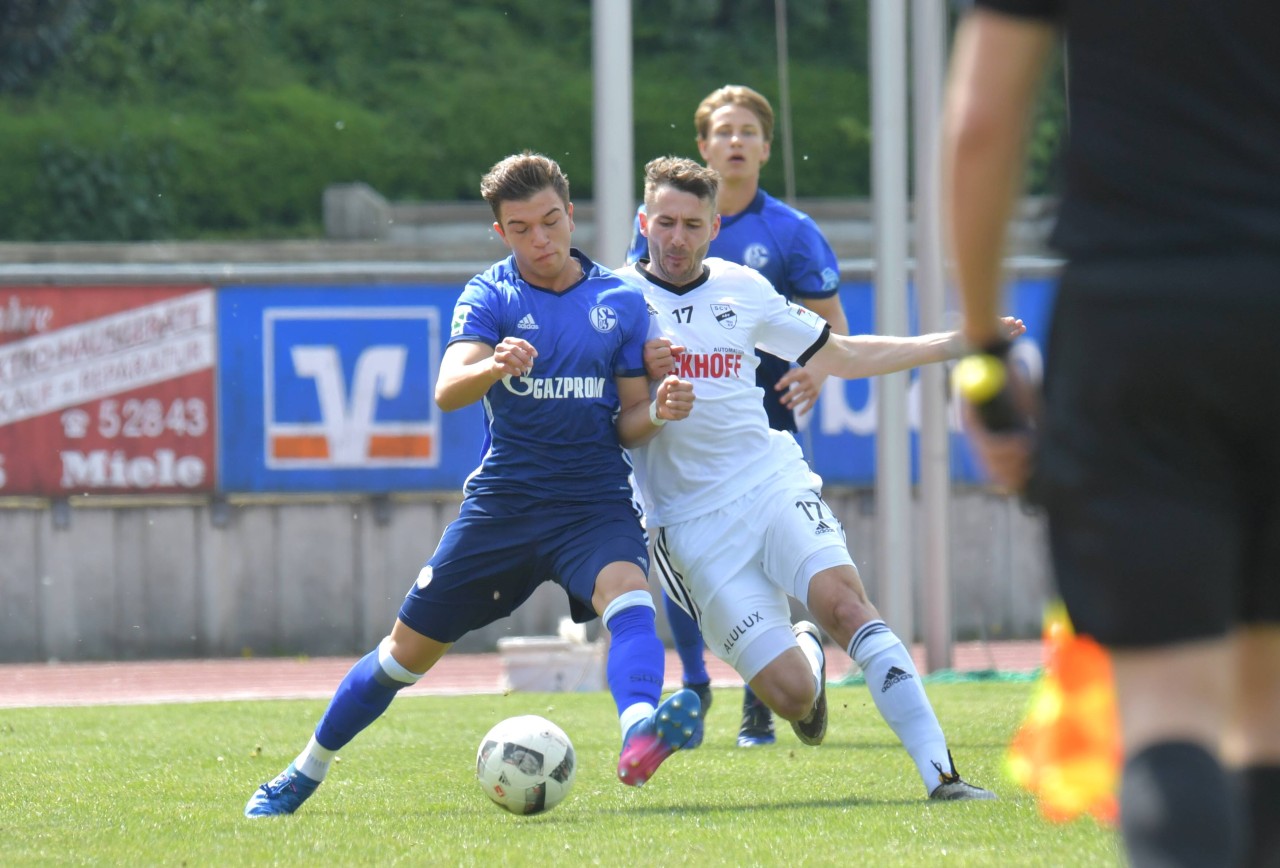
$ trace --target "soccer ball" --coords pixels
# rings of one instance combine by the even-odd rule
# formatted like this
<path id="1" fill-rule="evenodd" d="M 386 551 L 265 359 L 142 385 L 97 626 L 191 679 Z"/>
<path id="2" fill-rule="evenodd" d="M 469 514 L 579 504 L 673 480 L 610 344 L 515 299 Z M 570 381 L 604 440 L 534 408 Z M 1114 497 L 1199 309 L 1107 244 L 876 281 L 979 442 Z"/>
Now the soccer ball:
<path id="1" fill-rule="evenodd" d="M 480 786 L 493 802 L 512 813 L 524 815 L 541 813 L 558 805 L 572 788 L 576 770 L 576 758 L 570 739 L 557 725 L 539 716 L 527 715 L 502 720 L 483 737 L 477 753 L 476 774 Z"/>

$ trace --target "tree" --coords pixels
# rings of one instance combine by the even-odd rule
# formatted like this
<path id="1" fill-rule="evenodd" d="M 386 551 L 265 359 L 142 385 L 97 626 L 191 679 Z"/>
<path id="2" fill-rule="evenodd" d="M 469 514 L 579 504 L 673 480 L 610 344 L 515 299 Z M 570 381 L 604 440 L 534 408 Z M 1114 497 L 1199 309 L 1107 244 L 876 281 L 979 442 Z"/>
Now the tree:
<path id="1" fill-rule="evenodd" d="M 63 57 L 78 27 L 88 16 L 93 0 L 10 0 L 0 6 L 0 92 L 30 94 L 43 78 Z"/>

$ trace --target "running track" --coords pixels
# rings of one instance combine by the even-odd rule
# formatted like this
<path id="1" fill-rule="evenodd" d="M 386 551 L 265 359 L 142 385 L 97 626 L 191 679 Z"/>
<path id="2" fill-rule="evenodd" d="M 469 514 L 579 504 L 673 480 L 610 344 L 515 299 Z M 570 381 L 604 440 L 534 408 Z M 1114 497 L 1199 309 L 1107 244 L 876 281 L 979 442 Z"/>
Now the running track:
<path id="1" fill-rule="evenodd" d="M 355 658 L 254 658 L 131 662 L 0 664 L 0 708 L 301 698 L 328 699 Z M 447 654 L 421 682 L 407 689 L 409 693 L 442 695 L 476 693 L 501 693 L 505 690 L 503 663 L 498 654 Z M 957 643 L 953 650 L 955 671 L 989 670 L 1030 673 L 1042 664 L 1042 645 L 1039 641 Z M 741 685 L 741 679 L 727 665 L 708 655 L 707 665 L 715 687 Z M 828 679 L 835 680 L 847 674 L 852 665 L 842 650 L 828 647 Z M 668 690 L 678 687 L 681 668 L 674 652 L 667 652 L 666 675 Z M 924 649 L 918 646 L 912 650 L 918 667 L 924 672 Z"/>

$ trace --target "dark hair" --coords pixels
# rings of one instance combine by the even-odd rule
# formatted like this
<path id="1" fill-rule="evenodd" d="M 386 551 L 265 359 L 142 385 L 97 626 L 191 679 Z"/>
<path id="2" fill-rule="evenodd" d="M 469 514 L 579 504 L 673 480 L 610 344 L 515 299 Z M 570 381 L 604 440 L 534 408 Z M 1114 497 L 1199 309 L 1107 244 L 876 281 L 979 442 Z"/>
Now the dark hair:
<path id="1" fill-rule="evenodd" d="M 569 180 L 555 161 L 543 155 L 527 150 L 520 154 L 508 156 L 493 166 L 482 178 L 480 187 L 482 196 L 490 205 L 496 220 L 501 221 L 500 208 L 502 203 L 512 201 L 526 201 L 548 187 L 553 189 L 565 205 L 569 205 Z"/>
<path id="2" fill-rule="evenodd" d="M 763 95 L 748 87 L 740 85 L 726 85 L 714 91 L 702 100 L 695 112 L 694 121 L 698 140 L 706 140 L 710 132 L 710 120 L 712 113 L 725 106 L 732 105 L 744 107 L 753 113 L 759 121 L 763 140 L 771 143 L 774 125 L 774 115 L 770 103 Z"/>
<path id="3" fill-rule="evenodd" d="M 653 159 L 646 164 L 644 194 L 646 201 L 662 186 L 669 186 L 686 193 L 690 193 L 714 206 L 717 198 L 720 176 L 718 172 L 695 161 L 684 157 L 667 156 Z"/>

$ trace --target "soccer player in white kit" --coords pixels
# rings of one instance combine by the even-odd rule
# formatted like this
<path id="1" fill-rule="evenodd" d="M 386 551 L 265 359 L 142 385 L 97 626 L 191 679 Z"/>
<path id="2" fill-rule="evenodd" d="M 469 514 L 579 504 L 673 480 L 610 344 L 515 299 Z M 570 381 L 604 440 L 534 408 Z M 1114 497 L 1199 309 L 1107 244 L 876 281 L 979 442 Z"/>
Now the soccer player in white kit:
<path id="1" fill-rule="evenodd" d="M 789 596 L 800 600 L 861 668 L 877 708 L 911 755 L 930 798 L 946 800 L 993 799 L 994 793 L 961 780 L 908 650 L 871 605 L 846 546 L 842 525 L 820 497 L 821 479 L 812 473 L 794 436 L 770 428 L 755 378 L 756 348 L 810 367 L 817 376 L 867 377 L 961 356 L 965 347 L 956 332 L 912 337 L 836 335 L 816 313 L 784 300 L 758 271 L 705 255 L 720 225 L 715 210 L 719 174 L 688 159 L 663 156 L 646 165 L 644 228 L 651 256 L 619 272 L 644 290 L 653 323 L 645 364 L 650 373 L 693 383 L 694 404 L 687 418 L 670 425 L 663 436 L 631 450 L 636 476 L 648 509 L 650 528 L 658 527 L 654 554 L 663 588 L 697 620 L 710 650 L 731 665 L 775 713 L 791 722 L 802 742 L 820 744 L 826 731 L 825 660 L 818 628 L 806 621 L 791 625 Z M 1009 318 L 1003 322 L 1011 338 L 1024 332 L 1022 322 Z"/>

